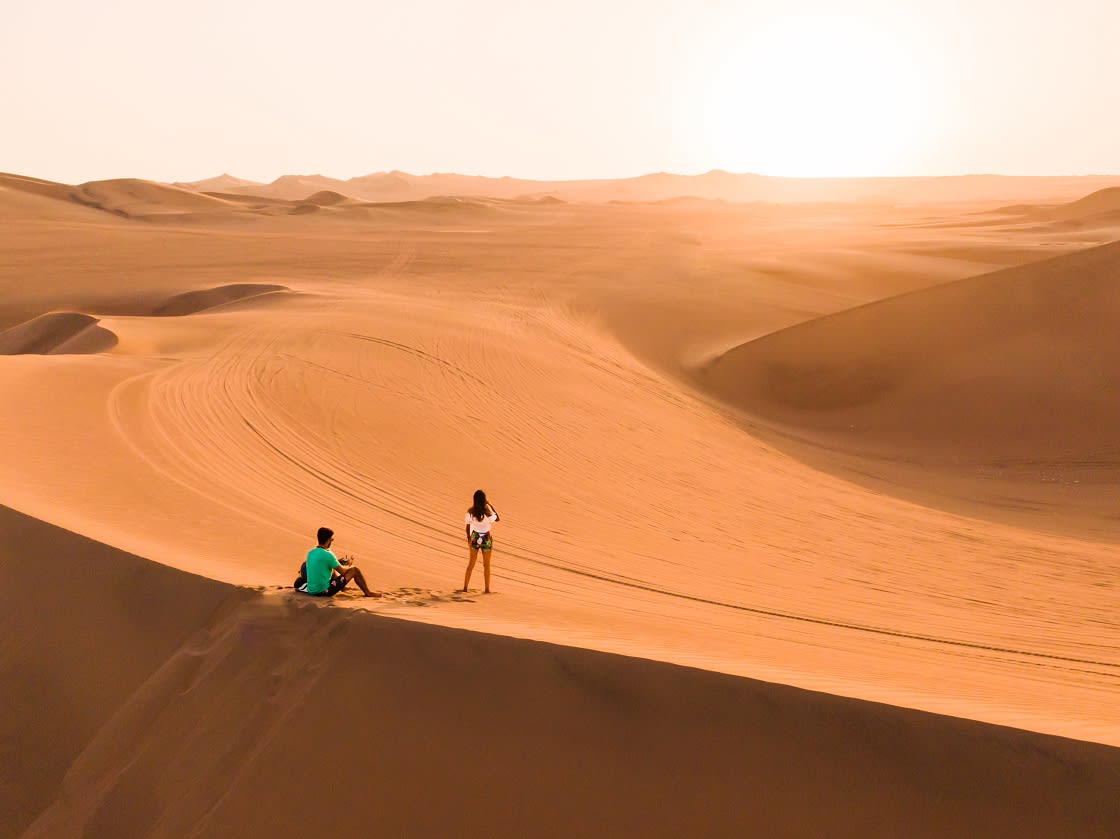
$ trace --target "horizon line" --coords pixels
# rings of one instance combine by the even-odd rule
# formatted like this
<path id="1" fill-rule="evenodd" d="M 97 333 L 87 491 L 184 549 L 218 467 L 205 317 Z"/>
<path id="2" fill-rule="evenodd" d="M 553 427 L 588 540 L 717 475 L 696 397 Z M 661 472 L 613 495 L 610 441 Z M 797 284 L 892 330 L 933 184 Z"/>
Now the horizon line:
<path id="1" fill-rule="evenodd" d="M 632 175 L 605 177 L 582 177 L 558 178 L 505 175 L 498 176 L 451 171 L 438 171 L 419 173 L 397 169 L 373 171 L 348 177 L 338 177 L 320 173 L 286 172 L 269 180 L 258 180 L 233 174 L 228 171 L 200 178 L 166 180 L 125 175 L 90 179 L 71 183 L 64 181 L 52 181 L 58 183 L 72 185 L 118 180 L 142 180 L 170 185 L 181 184 L 193 184 L 224 177 L 232 178 L 259 185 L 270 185 L 286 178 L 318 178 L 345 183 L 370 177 L 395 175 L 416 178 L 461 177 L 495 181 L 515 181 L 563 184 L 620 182 L 660 176 L 687 179 L 717 176 L 792 181 L 859 181 L 926 180 L 972 178 L 1038 179 L 1077 178 L 1120 178 L 1120 173 L 1095 172 L 1085 173 L 1051 173 L 1037 174 L 985 172 L 964 172 L 949 174 L 865 175 L 776 175 L 749 171 L 739 172 L 716 168 L 701 172 L 686 173 L 661 170 Z M 15 172 L 0 172 L 4 174 L 41 180 L 51 179 Z"/>

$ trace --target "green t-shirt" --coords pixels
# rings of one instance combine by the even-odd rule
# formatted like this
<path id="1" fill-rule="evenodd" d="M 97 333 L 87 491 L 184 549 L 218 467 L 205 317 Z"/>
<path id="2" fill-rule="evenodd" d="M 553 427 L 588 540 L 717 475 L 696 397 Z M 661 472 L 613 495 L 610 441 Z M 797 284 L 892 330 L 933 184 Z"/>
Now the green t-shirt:
<path id="1" fill-rule="evenodd" d="M 320 594 L 326 591 L 332 575 L 332 569 L 340 567 L 340 563 L 331 551 L 317 546 L 309 551 L 306 558 L 306 565 L 307 583 L 306 590 L 308 594 Z"/>

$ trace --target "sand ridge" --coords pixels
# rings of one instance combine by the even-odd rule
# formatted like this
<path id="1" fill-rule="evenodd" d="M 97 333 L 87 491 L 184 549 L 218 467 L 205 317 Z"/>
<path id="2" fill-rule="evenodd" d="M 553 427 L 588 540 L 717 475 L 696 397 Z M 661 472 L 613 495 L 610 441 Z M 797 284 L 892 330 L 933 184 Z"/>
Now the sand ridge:
<path id="1" fill-rule="evenodd" d="M 98 325 L 99 319 L 88 314 L 73 312 L 55 312 L 42 315 L 22 324 L 0 331 L 0 355 L 94 353 L 110 349 L 117 344 L 116 336 L 110 331 Z"/>
<path id="2" fill-rule="evenodd" d="M 0 664 L 6 679 L 31 667 L 45 680 L 62 679 L 83 710 L 60 732 L 41 724 L 61 715 L 62 694 L 18 698 L 37 705 L 39 726 L 3 731 L 36 766 L 5 763 L 9 806 L 0 812 L 0 829 L 25 837 L 303 834 L 328 828 L 336 836 L 524 835 L 643 836 L 720 835 L 941 836 L 964 832 L 1041 837 L 1068 830 L 1085 837 L 1104 836 L 1120 819 L 1114 788 L 1120 780 L 1120 750 L 645 661 L 375 617 L 285 592 L 241 591 L 143 561 L 3 509 L 2 527 L 54 550 L 62 573 L 54 597 L 70 606 L 66 622 L 41 630 L 36 608 L 5 578 L 2 621 L 31 641 Z M 363 805 L 324 810 L 305 807 L 307 767 L 332 766 Z M 479 783 L 503 788 L 507 802 L 483 818 L 471 815 Z M 94 666 L 106 648 L 129 654 L 113 679 L 104 679 Z M 322 735 L 324 713 L 344 729 L 335 737 Z"/>

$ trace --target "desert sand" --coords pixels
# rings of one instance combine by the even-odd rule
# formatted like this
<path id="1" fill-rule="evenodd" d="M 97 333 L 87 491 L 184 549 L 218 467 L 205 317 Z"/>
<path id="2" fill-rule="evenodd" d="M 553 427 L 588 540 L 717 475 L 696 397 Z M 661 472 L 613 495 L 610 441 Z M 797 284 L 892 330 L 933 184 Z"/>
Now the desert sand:
<path id="1" fill-rule="evenodd" d="M 1120 178 L 988 178 L 799 182 L 711 174 L 564 185 L 386 173 L 350 182 L 301 177 L 262 186 L 231 177 L 175 186 L 128 179 L 69 186 L 17 175 L 0 175 L 0 473 L 5 693 L 0 836 L 446 835 L 607 836 L 1117 836 L 1120 824 L 1120 642 L 1117 496 L 1120 350 Z M 311 601 L 289 588 L 317 526 L 328 524 L 383 597 Z M 465 562 L 462 514 L 479 486 L 498 505 L 493 595 L 457 592 Z M 354 799 L 336 809 L 304 804 L 309 776 L 334 778 Z"/>

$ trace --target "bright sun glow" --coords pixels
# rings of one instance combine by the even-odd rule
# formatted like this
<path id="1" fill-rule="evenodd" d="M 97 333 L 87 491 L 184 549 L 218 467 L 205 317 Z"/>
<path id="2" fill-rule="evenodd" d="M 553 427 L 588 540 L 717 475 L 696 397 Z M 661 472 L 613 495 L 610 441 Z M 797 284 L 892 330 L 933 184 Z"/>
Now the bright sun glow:
<path id="1" fill-rule="evenodd" d="M 858 19 L 814 16 L 782 19 L 750 31 L 733 53 L 725 58 L 711 87 L 705 115 L 707 152 L 723 169 L 777 175 L 815 177 L 893 174 L 905 169 L 911 160 L 924 112 L 923 69 L 913 52 L 893 34 Z"/>

